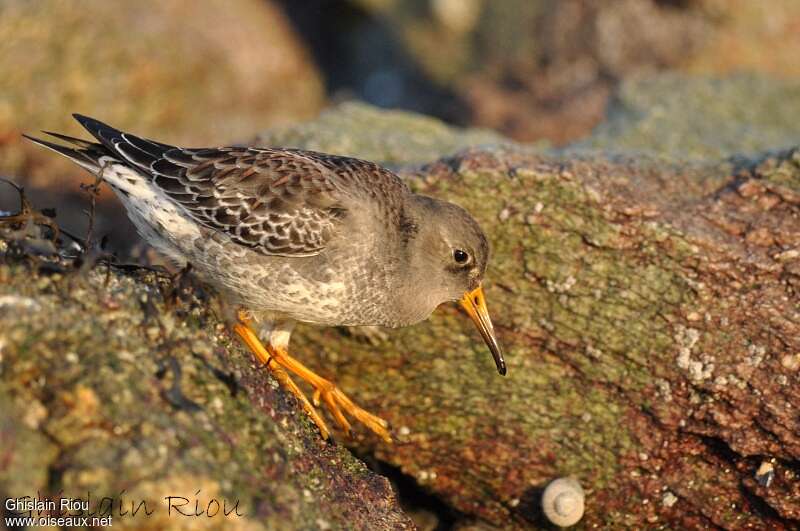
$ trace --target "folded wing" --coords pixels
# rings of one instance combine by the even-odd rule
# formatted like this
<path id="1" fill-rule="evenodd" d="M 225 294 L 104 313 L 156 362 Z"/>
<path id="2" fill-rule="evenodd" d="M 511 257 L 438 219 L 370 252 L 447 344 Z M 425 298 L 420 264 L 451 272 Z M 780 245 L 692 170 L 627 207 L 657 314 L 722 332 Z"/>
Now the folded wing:
<path id="1" fill-rule="evenodd" d="M 111 152 L 113 158 L 125 162 L 151 178 L 153 185 L 178 204 L 199 224 L 226 234 L 239 243 L 267 255 L 307 256 L 319 253 L 333 236 L 346 212 L 340 201 L 335 175 L 315 158 L 316 154 L 297 150 L 229 147 L 206 149 L 179 148 L 141 138 L 115 129 L 90 118 L 76 115 L 76 119 Z"/>

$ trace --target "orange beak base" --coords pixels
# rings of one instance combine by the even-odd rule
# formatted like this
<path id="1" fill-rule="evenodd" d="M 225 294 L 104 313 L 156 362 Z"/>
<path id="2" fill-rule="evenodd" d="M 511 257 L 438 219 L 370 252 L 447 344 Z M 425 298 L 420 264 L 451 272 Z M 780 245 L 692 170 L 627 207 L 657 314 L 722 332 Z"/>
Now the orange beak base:
<path id="1" fill-rule="evenodd" d="M 493 357 L 498 371 L 501 375 L 505 375 L 507 371 L 504 359 L 503 354 L 497 341 L 492 323 L 487 310 L 484 293 L 480 284 L 475 290 L 465 293 L 460 302 L 461 306 L 464 308 L 479 330 Z"/>

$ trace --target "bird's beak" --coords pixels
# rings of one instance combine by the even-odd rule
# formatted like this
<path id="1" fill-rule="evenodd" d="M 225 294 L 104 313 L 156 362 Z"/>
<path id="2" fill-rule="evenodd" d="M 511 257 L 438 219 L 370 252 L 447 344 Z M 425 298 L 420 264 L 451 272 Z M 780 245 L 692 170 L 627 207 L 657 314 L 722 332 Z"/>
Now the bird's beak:
<path id="1" fill-rule="evenodd" d="M 465 293 L 460 302 L 462 306 L 466 311 L 477 327 L 490 350 L 496 364 L 498 372 L 502 375 L 506 375 L 506 367 L 502 352 L 496 338 L 493 326 L 489 316 L 485 301 L 485 297 L 481 286 L 479 285 L 476 289 Z"/>

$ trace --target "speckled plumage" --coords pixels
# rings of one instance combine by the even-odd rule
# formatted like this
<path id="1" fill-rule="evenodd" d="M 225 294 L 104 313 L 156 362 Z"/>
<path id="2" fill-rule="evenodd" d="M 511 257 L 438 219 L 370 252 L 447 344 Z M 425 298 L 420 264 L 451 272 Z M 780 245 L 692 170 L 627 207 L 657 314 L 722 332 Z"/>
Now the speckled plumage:
<path id="1" fill-rule="evenodd" d="M 418 236 L 419 226 L 432 216 L 449 216 L 462 224 L 473 247 L 474 262 L 467 282 L 474 287 L 481 280 L 488 257 L 488 244 L 476 222 L 458 206 L 414 194 L 395 174 L 373 163 L 351 158 L 293 149 L 230 147 L 206 149 L 177 148 L 118 131 L 93 119 L 76 115 L 79 122 L 101 143 L 86 142 L 61 135 L 54 135 L 77 146 L 78 150 L 39 140 L 34 140 L 66 155 L 93 173 L 100 174 L 121 199 L 142 236 L 157 249 L 178 263 L 190 262 L 201 277 L 221 290 L 228 299 L 273 320 L 288 319 L 326 325 L 366 325 L 401 326 L 424 320 L 441 302 L 423 291 L 424 283 L 409 267 L 410 241 Z"/>
<path id="2" fill-rule="evenodd" d="M 442 302 L 459 300 L 478 327 L 494 357 L 499 372 L 505 375 L 506 367 L 489 318 L 481 286 L 489 255 L 488 243 L 478 224 L 466 211 L 453 204 L 412 193 L 396 175 L 372 162 L 294 149 L 235 147 L 192 149 L 174 147 L 119 131 L 89 117 L 74 116 L 100 143 L 49 133 L 74 147 L 28 137 L 76 162 L 109 184 L 126 207 L 128 214 L 145 240 L 178 264 L 190 263 L 201 277 L 221 291 L 224 297 L 239 308 L 233 330 L 288 391 L 294 394 L 326 438 L 328 426 L 285 371 L 290 371 L 310 383 L 344 431 L 351 427 L 342 412 L 347 412 L 389 442 L 388 423 L 358 407 L 332 384 L 288 355 L 289 340 L 296 321 L 325 325 L 363 325 L 404 326 L 423 320 Z M 259 323 L 260 340 L 251 325 Z"/>

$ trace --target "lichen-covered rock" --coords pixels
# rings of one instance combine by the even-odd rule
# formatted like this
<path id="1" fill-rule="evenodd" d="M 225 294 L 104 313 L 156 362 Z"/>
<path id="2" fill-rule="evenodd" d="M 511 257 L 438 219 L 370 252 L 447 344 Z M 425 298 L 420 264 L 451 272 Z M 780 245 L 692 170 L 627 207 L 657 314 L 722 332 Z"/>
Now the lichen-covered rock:
<path id="1" fill-rule="evenodd" d="M 187 292 L 175 303 L 169 278 L 149 272 L 123 273 L 100 266 L 85 270 L 17 258 L 5 239 L 0 259 L 0 497 L 91 497 L 91 511 L 102 515 L 111 501 L 113 526 L 128 529 L 401 529 L 413 526 L 399 508 L 388 481 L 371 472 L 340 445 L 324 443 L 310 422 L 230 336 L 203 292 Z M 194 517 L 196 500 L 202 514 Z"/>
<path id="2" fill-rule="evenodd" d="M 737 176 L 724 167 L 672 169 L 635 162 L 620 164 L 603 159 L 573 160 L 478 149 L 421 170 L 417 188 L 457 201 L 472 211 L 490 235 L 495 254 L 488 273 L 487 297 L 509 365 L 507 379 L 497 375 L 481 341 L 455 307 L 444 307 L 427 323 L 390 334 L 391 339 L 379 348 L 337 338 L 332 331 L 305 329 L 296 334 L 295 348 L 397 427 L 397 445 L 359 445 L 403 470 L 459 510 L 502 526 L 536 521 L 536 490 L 555 477 L 575 474 L 587 489 L 585 525 L 640 527 L 655 522 L 697 526 L 791 526 L 797 523 L 800 483 L 790 463 L 800 458 L 797 385 L 798 309 L 800 222 L 797 188 L 800 176 L 794 151 Z M 769 494 L 755 496 L 747 481 L 764 455 L 785 464 Z M 669 509 L 655 502 L 666 489 L 678 495 L 681 501 Z M 773 182 L 776 174 L 791 184 Z"/>
<path id="3" fill-rule="evenodd" d="M 472 324 L 454 305 L 445 305 L 425 324 L 387 332 L 388 340 L 373 345 L 334 329 L 299 327 L 293 339 L 293 352 L 367 408 L 392 422 L 397 441 L 388 446 L 361 430 L 352 447 L 404 471 L 462 523 L 520 529 L 546 525 L 540 513 L 541 489 L 555 477 L 576 477 L 585 491 L 584 527 L 794 529 L 800 521 L 800 431 L 798 381 L 800 342 L 800 158 L 797 148 L 751 158 L 679 160 L 660 150 L 657 135 L 637 150 L 542 152 L 509 143 L 462 149 L 471 139 L 424 119 L 366 109 L 348 106 L 314 123 L 262 134 L 259 141 L 340 152 L 396 164 L 414 189 L 461 203 L 477 217 L 492 241 L 493 255 L 486 282 L 489 307 L 507 353 L 508 377 L 500 377 Z M 309 424 L 243 353 L 237 356 L 227 335 L 213 326 L 207 297 L 187 295 L 174 311 L 164 311 L 156 277 L 113 273 L 106 285 L 104 268 L 22 279 L 30 270 L 16 262 L 0 270 L 16 287 L 0 289 L 15 308 L 0 314 L 4 403 L 14 403 L 14 422 L 0 422 L 0 433 L 35 439 L 44 425 L 49 436 L 37 439 L 45 457 L 23 454 L 10 461 L 48 467 L 48 445 L 55 445 L 57 467 L 29 475 L 31 484 L 117 485 L 105 470 L 118 470 L 126 480 L 165 462 L 156 440 L 177 460 L 170 485 L 204 484 L 203 492 L 238 494 L 260 508 L 253 520 L 274 524 L 276 511 L 306 525 L 313 521 L 295 512 L 304 488 L 323 501 L 317 511 L 336 511 L 336 494 L 348 497 L 367 483 L 383 511 L 347 513 L 357 523 L 376 516 L 383 526 L 404 521 L 392 504 L 385 484 L 356 465 L 340 448 L 320 444 Z M 751 150 L 751 138 L 738 144 L 718 129 L 727 155 Z M 251 451 L 273 441 L 298 451 Z M 343 485 L 327 479 L 341 465 L 345 468 Z M 316 477 L 329 489 L 315 491 L 305 482 Z M 765 461 L 772 466 L 768 482 L 760 470 Z M 418 164 L 427 145 L 432 160 Z M 252 486 L 271 491 L 257 499 Z M 245 390 L 233 396 L 230 380 Z M 140 436 L 132 451 L 124 440 Z M 103 465 L 94 470 L 86 452 Z M 775 134 L 778 146 L 792 140 Z M 83 361 L 82 351 L 100 353 Z M 275 480 L 262 486 L 262 473 Z"/>
<path id="4" fill-rule="evenodd" d="M 453 200 L 469 209 L 486 229 L 495 250 L 486 281 L 490 309 L 509 360 L 509 377 L 498 377 L 485 348 L 466 317 L 453 306 L 441 308 L 427 323 L 389 333 L 389 341 L 374 347 L 331 331 L 300 327 L 295 336 L 295 351 L 393 424 L 398 441 L 390 447 L 370 438 L 356 446 L 399 468 L 460 513 L 506 528 L 543 524 L 538 509 L 540 489 L 554 477 L 575 475 L 587 489 L 584 525 L 646 527 L 659 524 L 676 527 L 789 528 L 800 522 L 800 481 L 792 465 L 800 456 L 798 379 L 800 258 L 800 164 L 795 149 L 747 162 L 684 162 L 659 152 L 660 138 L 653 134 L 646 157 L 579 151 L 567 155 L 538 153 L 518 147 L 472 149 L 403 173 L 417 190 Z M 775 481 L 766 489 L 753 476 L 765 457 L 778 463 Z M 750 150 L 753 138 L 736 139 L 717 128 L 727 154 Z M 784 122 L 778 122 L 772 137 L 779 146 L 792 141 Z M 363 154 L 351 143 L 348 153 L 382 158 L 369 141 Z M 322 139 L 335 128 L 335 113 L 320 126 Z M 341 128 L 339 134 L 360 140 L 362 133 Z M 732 119 L 727 124 L 733 131 L 745 125 Z M 678 500 L 661 503 L 667 491 Z M 316 150 L 329 147 L 316 139 Z"/>

